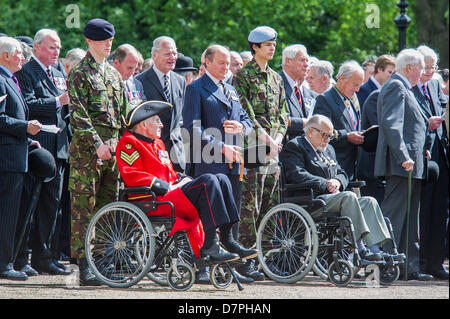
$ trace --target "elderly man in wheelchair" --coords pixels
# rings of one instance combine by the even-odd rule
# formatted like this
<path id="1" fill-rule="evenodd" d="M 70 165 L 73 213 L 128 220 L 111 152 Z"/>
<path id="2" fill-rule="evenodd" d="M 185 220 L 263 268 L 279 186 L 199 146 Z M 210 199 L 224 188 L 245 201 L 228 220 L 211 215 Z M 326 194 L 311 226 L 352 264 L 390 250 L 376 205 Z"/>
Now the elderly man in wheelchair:
<path id="1" fill-rule="evenodd" d="M 280 161 L 283 166 L 286 183 L 293 184 L 312 190 L 314 199 L 318 199 L 325 203 L 324 211 L 329 215 L 336 214 L 341 217 L 345 217 L 351 221 L 356 247 L 362 264 L 367 264 L 380 262 L 390 259 L 400 263 L 406 257 L 396 252 L 389 253 L 381 249 L 384 243 L 391 240 L 392 233 L 387 225 L 377 201 L 371 197 L 357 197 L 354 192 L 346 190 L 349 182 L 347 176 L 336 160 L 334 149 L 328 143 L 333 137 L 333 126 L 330 120 L 322 115 L 314 115 L 308 121 L 305 127 L 305 135 L 296 137 L 289 141 L 280 154 Z M 314 210 L 308 212 L 316 219 Z"/>

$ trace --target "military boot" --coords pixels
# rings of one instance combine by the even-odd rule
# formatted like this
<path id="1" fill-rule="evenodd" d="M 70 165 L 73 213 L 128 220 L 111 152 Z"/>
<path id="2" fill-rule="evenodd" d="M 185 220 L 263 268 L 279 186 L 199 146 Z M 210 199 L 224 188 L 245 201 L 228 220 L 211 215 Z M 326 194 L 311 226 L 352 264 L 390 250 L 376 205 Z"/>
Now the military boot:
<path id="1" fill-rule="evenodd" d="M 95 277 L 95 276 L 91 271 L 88 264 L 86 259 L 84 258 L 80 258 L 82 259 L 78 259 L 78 263 L 80 274 L 80 286 L 99 286 L 103 284 Z"/>

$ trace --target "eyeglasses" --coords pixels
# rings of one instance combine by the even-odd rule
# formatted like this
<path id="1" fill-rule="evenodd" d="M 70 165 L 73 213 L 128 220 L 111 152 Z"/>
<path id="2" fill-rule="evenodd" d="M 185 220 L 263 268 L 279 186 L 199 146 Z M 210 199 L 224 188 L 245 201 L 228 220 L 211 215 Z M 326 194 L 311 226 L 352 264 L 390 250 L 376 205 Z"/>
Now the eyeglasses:
<path id="1" fill-rule="evenodd" d="M 334 136 L 322 131 L 321 130 L 314 127 L 310 127 L 312 128 L 321 134 L 323 140 L 329 140 L 329 141 L 333 140 Z"/>
<path id="2" fill-rule="evenodd" d="M 434 65 L 435 66 L 425 66 L 424 70 L 427 71 L 429 71 L 434 70 L 434 71 L 438 70 L 438 66 Z"/>

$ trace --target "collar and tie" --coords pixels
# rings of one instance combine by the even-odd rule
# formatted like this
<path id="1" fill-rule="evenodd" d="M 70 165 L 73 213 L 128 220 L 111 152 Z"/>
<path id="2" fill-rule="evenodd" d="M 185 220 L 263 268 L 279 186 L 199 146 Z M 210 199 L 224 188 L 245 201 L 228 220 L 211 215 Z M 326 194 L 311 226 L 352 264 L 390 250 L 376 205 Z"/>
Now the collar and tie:
<path id="1" fill-rule="evenodd" d="M 222 86 L 223 92 L 228 101 L 231 103 L 231 93 L 225 85 L 223 81 L 222 80 L 218 83 Z"/>
<path id="2" fill-rule="evenodd" d="M 11 77 L 12 79 L 15 83 L 18 89 L 19 93 L 21 93 L 21 89 L 17 78 L 15 77 L 17 76 L 12 75 Z"/>
<path id="3" fill-rule="evenodd" d="M 51 81 L 53 82 L 53 76 L 51 71 L 49 67 L 47 70 L 46 68 L 46 72 Z"/>
<path id="4" fill-rule="evenodd" d="M 163 75 L 163 90 L 166 97 L 169 102 L 171 101 L 171 97 L 169 85 L 169 78 L 167 74 Z"/>
<path id="5" fill-rule="evenodd" d="M 431 102 L 431 99 L 428 92 L 427 83 L 424 83 L 422 86 L 422 92 L 424 96 L 428 102 Z"/>
<path id="6" fill-rule="evenodd" d="M 302 96 L 301 92 L 297 84 L 295 84 L 294 88 L 294 92 L 296 96 L 300 106 L 301 111 L 303 112 L 303 109 Z"/>

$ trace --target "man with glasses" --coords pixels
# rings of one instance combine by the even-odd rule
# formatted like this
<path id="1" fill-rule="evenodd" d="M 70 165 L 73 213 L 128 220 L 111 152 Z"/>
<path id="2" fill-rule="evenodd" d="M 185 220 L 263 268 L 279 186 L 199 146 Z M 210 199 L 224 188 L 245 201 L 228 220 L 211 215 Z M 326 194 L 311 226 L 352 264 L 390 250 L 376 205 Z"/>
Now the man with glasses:
<path id="1" fill-rule="evenodd" d="M 379 250 L 381 246 L 391 238 L 382 213 L 377 201 L 371 197 L 357 197 L 354 192 L 346 191 L 348 183 L 348 177 L 337 161 L 335 152 L 332 146 L 328 144 L 333 138 L 333 125 L 329 119 L 322 115 L 314 115 L 307 122 L 305 126 L 305 134 L 292 139 L 287 143 L 280 154 L 280 161 L 284 164 L 286 180 L 288 183 L 299 184 L 313 189 L 316 198 L 325 200 L 327 213 L 338 213 L 342 216 L 348 216 L 352 221 L 357 241 L 358 252 L 362 259 L 370 261 L 380 260 L 390 254 Z M 405 257 L 401 255 L 393 255 L 394 259 L 399 260 Z"/>

